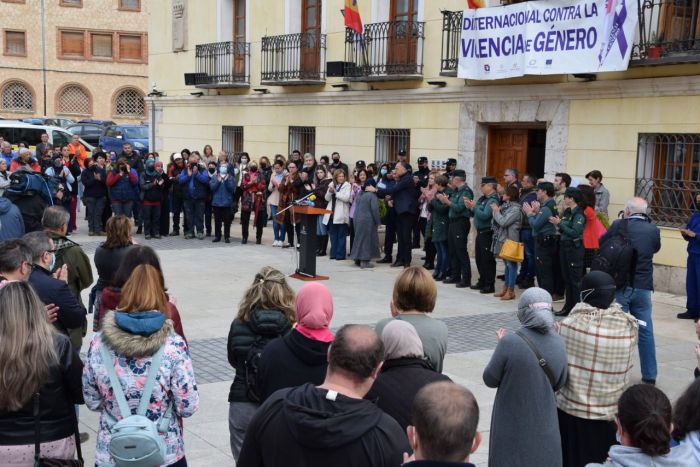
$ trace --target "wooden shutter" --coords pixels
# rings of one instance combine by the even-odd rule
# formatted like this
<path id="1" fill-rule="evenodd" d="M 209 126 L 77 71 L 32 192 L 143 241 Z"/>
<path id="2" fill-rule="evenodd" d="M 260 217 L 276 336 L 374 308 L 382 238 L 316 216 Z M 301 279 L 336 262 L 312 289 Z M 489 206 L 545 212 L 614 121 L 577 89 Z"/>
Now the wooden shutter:
<path id="1" fill-rule="evenodd" d="M 84 35 L 83 32 L 61 31 L 61 49 L 62 55 L 73 56 L 84 56 L 85 52 Z"/>
<path id="2" fill-rule="evenodd" d="M 142 60 L 142 40 L 141 36 L 135 35 L 119 35 L 119 49 L 120 59 L 125 60 Z"/>
<path id="3" fill-rule="evenodd" d="M 25 32 L 19 31 L 5 31 L 5 53 L 8 55 L 26 55 L 26 51 Z"/>
<path id="4" fill-rule="evenodd" d="M 91 53 L 93 57 L 111 58 L 113 54 L 112 45 L 112 34 L 91 34 Z"/>

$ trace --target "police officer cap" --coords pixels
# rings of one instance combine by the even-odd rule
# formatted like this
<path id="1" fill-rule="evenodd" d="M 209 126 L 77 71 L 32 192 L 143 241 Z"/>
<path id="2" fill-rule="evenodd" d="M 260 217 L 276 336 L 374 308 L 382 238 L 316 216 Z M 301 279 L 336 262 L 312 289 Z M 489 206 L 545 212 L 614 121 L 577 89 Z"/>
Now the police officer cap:
<path id="1" fill-rule="evenodd" d="M 452 174 L 453 177 L 458 177 L 464 179 L 466 179 L 466 173 L 465 171 L 461 169 L 456 169 L 458 170 L 454 170 Z"/>
<path id="2" fill-rule="evenodd" d="M 541 190 L 548 191 L 554 190 L 554 186 L 552 182 L 544 181 L 537 184 L 537 189 Z"/>
<path id="3" fill-rule="evenodd" d="M 428 158 L 424 156 L 422 156 L 417 159 L 418 164 L 419 164 L 423 163 L 428 162 Z"/>
<path id="4" fill-rule="evenodd" d="M 495 177 L 489 176 L 484 176 L 486 177 L 482 177 L 481 182 L 482 185 L 487 184 L 493 184 L 497 183 L 497 181 Z"/>
<path id="5" fill-rule="evenodd" d="M 457 163 L 456 159 L 454 158 L 448 158 L 447 161 L 447 165 L 456 165 Z"/>
<path id="6" fill-rule="evenodd" d="M 356 167 L 364 167 L 366 165 L 364 160 L 358 160 L 356 163 Z"/>
<path id="7" fill-rule="evenodd" d="M 401 149 L 400 151 L 399 149 L 398 155 L 401 156 L 406 156 L 406 151 L 405 149 Z"/>

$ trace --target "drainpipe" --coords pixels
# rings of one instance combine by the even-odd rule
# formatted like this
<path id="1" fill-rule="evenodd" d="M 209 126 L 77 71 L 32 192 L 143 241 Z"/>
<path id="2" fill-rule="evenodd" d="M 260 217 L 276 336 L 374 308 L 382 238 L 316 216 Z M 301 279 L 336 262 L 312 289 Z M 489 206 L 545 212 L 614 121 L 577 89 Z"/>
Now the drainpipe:
<path id="1" fill-rule="evenodd" d="M 42 53 L 42 70 L 43 92 L 43 115 L 47 115 L 47 89 L 46 66 L 46 47 L 45 14 L 45 0 L 41 0 L 40 4 L 41 6 L 41 31 Z"/>

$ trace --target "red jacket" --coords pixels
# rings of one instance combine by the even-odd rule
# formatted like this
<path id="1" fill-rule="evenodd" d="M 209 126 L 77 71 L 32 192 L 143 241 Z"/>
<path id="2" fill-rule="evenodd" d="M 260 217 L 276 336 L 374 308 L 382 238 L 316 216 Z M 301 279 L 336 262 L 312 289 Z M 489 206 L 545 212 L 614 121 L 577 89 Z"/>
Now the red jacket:
<path id="1" fill-rule="evenodd" d="M 594 209 L 590 207 L 586 207 L 584 211 L 586 222 L 583 234 L 583 244 L 585 249 L 599 249 L 599 239 L 606 231 L 606 230 L 602 223 L 598 218 Z"/>
<path id="2" fill-rule="evenodd" d="M 107 287 L 103 289 L 100 301 L 100 306 L 96 318 L 97 322 L 99 323 L 107 312 L 115 309 L 118 307 L 121 297 L 121 290 L 111 287 Z M 177 307 L 169 301 L 167 303 L 169 315 L 168 318 L 172 319 L 175 332 L 183 338 L 187 342 L 182 326 L 181 318 Z"/>
<path id="3" fill-rule="evenodd" d="M 254 173 L 248 172 L 244 175 L 241 187 L 244 193 L 250 193 L 254 202 L 253 211 L 255 216 L 253 222 L 257 222 L 258 213 L 261 205 L 265 200 L 265 192 L 267 184 L 264 175 L 259 170 Z"/>
<path id="4" fill-rule="evenodd" d="M 33 171 L 38 172 L 42 172 L 39 163 L 33 158 L 31 158 L 29 163 L 25 166 L 29 166 Z M 9 168 L 9 171 L 12 172 L 25 165 L 20 163 L 18 158 L 13 159 Z"/>

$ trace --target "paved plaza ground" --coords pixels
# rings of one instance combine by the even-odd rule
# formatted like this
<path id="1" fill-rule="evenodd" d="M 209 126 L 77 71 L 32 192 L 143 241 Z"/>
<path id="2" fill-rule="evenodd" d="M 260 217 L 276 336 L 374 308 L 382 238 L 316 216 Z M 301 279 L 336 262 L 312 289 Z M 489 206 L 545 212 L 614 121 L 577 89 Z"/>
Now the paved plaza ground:
<path id="1" fill-rule="evenodd" d="M 234 238 L 231 244 L 212 243 L 210 238 L 203 240 L 185 240 L 181 237 L 147 241 L 136 235 L 137 242 L 153 246 L 159 253 L 169 291 L 176 297 L 184 328 L 190 347 L 201 400 L 199 412 L 184 421 L 188 466 L 234 466 L 229 446 L 227 397 L 233 372 L 227 361 L 226 340 L 230 325 L 236 314 L 238 302 L 257 270 L 268 264 L 289 275 L 295 271 L 295 260 L 291 249 L 272 248 L 272 228 L 266 228 L 262 245 L 240 245 L 240 227 L 236 218 L 232 234 Z M 444 370 L 454 381 L 467 387 L 475 394 L 481 409 L 479 428 L 485 438 L 471 460 L 478 466 L 486 466 L 491 412 L 496 391 L 485 386 L 481 375 L 496 345 L 496 330 L 501 326 L 513 331 L 519 326 L 515 314 L 517 301 L 503 302 L 491 296 L 438 283 L 438 303 L 433 316 L 449 325 L 449 341 Z M 393 283 L 399 269 L 381 265 L 372 270 L 361 270 L 350 261 L 331 261 L 325 257 L 318 259 L 318 273 L 330 276 L 326 284 L 333 293 L 335 310 L 332 326 L 336 328 L 347 323 L 373 324 L 390 315 L 389 304 Z M 658 385 L 674 400 L 692 380 L 696 362 L 693 351 L 696 340 L 693 322 L 677 320 L 675 314 L 684 310 L 685 297 L 654 293 L 654 319 L 659 367 Z M 80 412 L 81 431 L 90 431 L 91 439 L 83 445 L 87 465 L 93 465 L 98 414 L 82 408 Z M 94 250 L 103 239 L 86 236 L 86 227 L 82 221 L 72 239 L 80 243 L 92 260 Z M 640 381 L 638 357 L 632 375 L 632 383 Z M 290 285 L 298 290 L 304 283 L 289 278 Z M 421 250 L 414 250 L 414 264 L 420 264 Z M 91 331 L 84 342 L 84 351 L 91 336 Z"/>

